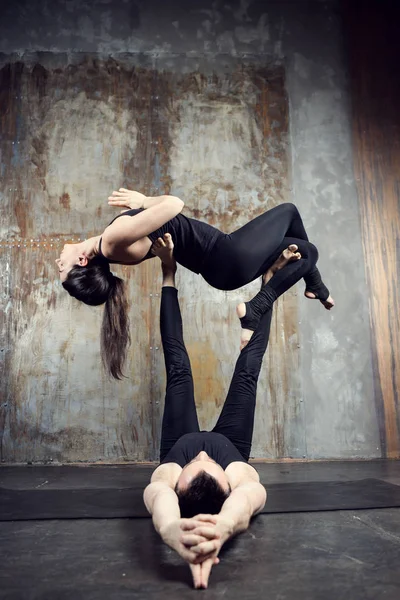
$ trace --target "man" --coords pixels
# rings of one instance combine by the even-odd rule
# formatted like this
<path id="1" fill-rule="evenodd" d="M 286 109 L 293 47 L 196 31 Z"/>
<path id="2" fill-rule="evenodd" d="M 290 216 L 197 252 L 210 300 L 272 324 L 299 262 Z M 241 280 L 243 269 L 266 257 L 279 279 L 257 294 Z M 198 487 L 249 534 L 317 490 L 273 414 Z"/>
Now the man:
<path id="1" fill-rule="evenodd" d="M 196 411 L 190 362 L 183 340 L 182 322 L 175 283 L 176 264 L 173 258 L 173 242 L 167 233 L 163 240 L 157 240 L 153 251 L 161 258 L 163 277 L 160 316 L 160 323 L 167 377 L 167 382 L 160 451 L 160 465 L 154 472 L 144 492 L 144 502 L 152 516 L 154 527 L 165 542 L 189 563 L 195 588 L 206 588 L 212 567 L 219 562 L 218 555 L 223 544 L 231 537 L 247 529 L 251 518 L 265 506 L 267 493 L 260 483 L 258 473 L 248 462 L 251 448 L 258 377 L 268 342 L 272 311 L 265 312 L 256 331 L 242 349 L 239 356 L 226 400 L 216 425 L 211 432 L 200 431 Z M 277 268 L 283 268 L 289 261 L 298 259 L 298 254 L 287 249 L 263 279 L 265 284 Z"/>

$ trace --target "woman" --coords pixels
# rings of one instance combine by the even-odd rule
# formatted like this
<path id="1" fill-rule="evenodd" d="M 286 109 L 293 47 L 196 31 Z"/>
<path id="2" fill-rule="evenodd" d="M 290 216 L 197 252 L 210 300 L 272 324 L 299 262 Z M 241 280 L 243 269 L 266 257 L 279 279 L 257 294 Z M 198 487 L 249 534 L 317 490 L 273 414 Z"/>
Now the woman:
<path id="1" fill-rule="evenodd" d="M 109 197 L 109 204 L 126 209 L 108 225 L 103 234 L 76 244 L 67 244 L 56 261 L 63 286 L 72 296 L 90 305 L 105 304 L 101 335 L 101 356 L 107 371 L 115 378 L 120 379 L 129 339 L 129 329 L 124 282 L 110 272 L 110 263 L 136 265 L 153 257 L 151 249 L 153 244 L 167 233 L 171 234 L 174 245 L 174 257 L 179 264 L 202 276 L 213 287 L 223 290 L 234 290 L 252 281 L 267 271 L 287 247 L 295 245 L 301 255 L 299 260 L 290 262 L 276 273 L 253 300 L 237 309 L 243 328 L 252 331 L 256 330 L 260 317 L 260 304 L 272 306 L 275 299 L 304 277 L 306 284 L 305 297 L 320 300 L 329 311 L 335 304 L 323 282 L 316 266 L 318 251 L 309 241 L 297 208 L 291 203 L 282 204 L 257 217 L 235 232 L 226 234 L 203 222 L 180 215 L 185 203 L 175 196 L 148 197 L 138 192 L 121 188 Z"/>

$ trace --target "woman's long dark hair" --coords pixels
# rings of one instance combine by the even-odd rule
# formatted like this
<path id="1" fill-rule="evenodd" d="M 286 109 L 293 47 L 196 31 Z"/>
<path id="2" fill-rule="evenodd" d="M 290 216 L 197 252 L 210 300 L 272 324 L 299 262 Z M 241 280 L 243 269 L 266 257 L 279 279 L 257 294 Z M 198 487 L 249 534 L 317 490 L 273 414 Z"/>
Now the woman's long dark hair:
<path id="1" fill-rule="evenodd" d="M 128 346 L 130 342 L 128 308 L 124 281 L 111 273 L 108 261 L 100 256 L 96 256 L 85 266 L 75 266 L 70 270 L 66 279 L 62 284 L 69 294 L 84 303 L 93 306 L 105 304 L 101 329 L 101 341 L 100 346 L 102 362 L 107 372 L 116 379 L 122 379 L 123 375 L 122 369 L 125 362 Z"/>

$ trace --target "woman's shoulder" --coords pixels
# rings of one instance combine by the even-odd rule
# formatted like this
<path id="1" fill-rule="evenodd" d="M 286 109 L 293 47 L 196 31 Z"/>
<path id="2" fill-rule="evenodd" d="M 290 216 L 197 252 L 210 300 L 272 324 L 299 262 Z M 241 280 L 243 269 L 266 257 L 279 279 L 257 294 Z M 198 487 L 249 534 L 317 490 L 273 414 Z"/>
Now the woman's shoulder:
<path id="1" fill-rule="evenodd" d="M 120 214 L 113 218 L 111 222 L 110 222 L 108 226 L 115 222 L 118 219 L 122 217 L 133 216 L 137 215 L 138 214 L 144 210 L 140 208 L 141 209 L 129 209 L 120 213 Z"/>
<path id="2" fill-rule="evenodd" d="M 103 235 L 101 250 L 104 257 L 111 262 L 128 265 L 136 265 L 149 258 L 154 258 L 150 253 L 151 245 L 151 240 L 147 237 L 140 239 L 128 246 L 121 244 L 108 243 L 107 234 Z"/>

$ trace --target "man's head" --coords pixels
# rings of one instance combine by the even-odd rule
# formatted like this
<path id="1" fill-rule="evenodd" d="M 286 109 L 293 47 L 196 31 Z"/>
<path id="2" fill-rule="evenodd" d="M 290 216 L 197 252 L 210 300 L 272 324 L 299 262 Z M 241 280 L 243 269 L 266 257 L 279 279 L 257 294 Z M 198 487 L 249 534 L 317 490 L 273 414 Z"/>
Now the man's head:
<path id="1" fill-rule="evenodd" d="M 223 504 L 230 494 L 231 488 L 224 469 L 208 456 L 206 452 L 202 451 L 190 462 L 183 468 L 175 488 L 178 498 L 182 517 L 187 518 L 203 513 L 208 514 L 216 514 L 220 512 Z"/>

